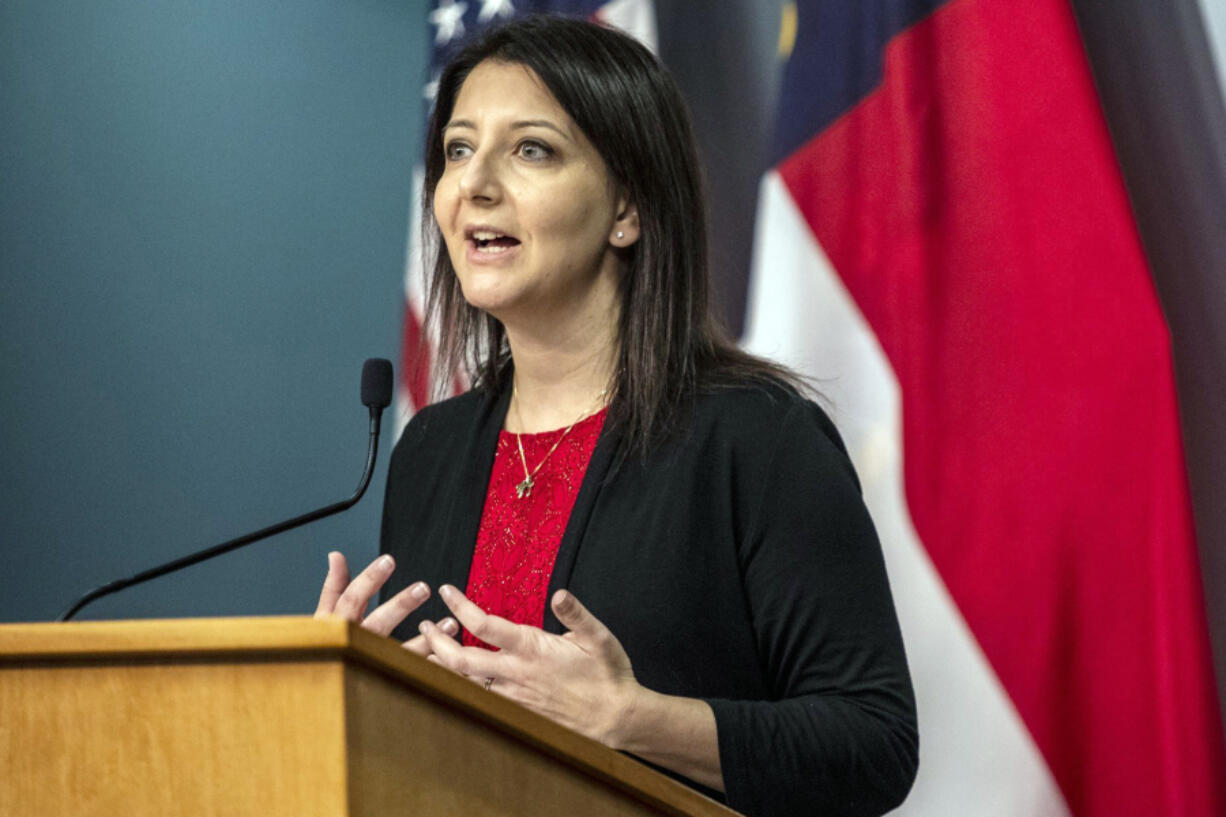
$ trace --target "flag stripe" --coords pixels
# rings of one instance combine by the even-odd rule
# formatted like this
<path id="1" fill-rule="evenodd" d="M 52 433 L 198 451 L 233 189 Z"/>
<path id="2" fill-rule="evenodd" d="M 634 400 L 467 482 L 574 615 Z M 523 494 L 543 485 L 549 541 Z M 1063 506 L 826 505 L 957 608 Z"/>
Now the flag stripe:
<path id="1" fill-rule="evenodd" d="M 406 300 L 404 318 L 405 330 L 403 335 L 402 360 L 402 382 L 408 393 L 408 398 L 414 406 L 426 406 L 430 401 L 430 389 L 432 371 L 433 349 L 425 335 L 422 322 L 413 303 Z"/>
<path id="2" fill-rule="evenodd" d="M 612 0 L 603 4 L 592 16 L 596 20 L 631 34 L 654 53 L 657 49 L 657 30 L 653 0 Z"/>
<path id="3" fill-rule="evenodd" d="M 1169 344 L 1071 13 L 1065 0 L 954 0 L 895 39 L 887 48 L 882 86 L 779 166 L 792 196 L 883 347 L 901 386 L 906 496 L 916 532 L 1050 766 L 1075 816 L 1224 813 L 1223 764 L 1174 396 Z"/>

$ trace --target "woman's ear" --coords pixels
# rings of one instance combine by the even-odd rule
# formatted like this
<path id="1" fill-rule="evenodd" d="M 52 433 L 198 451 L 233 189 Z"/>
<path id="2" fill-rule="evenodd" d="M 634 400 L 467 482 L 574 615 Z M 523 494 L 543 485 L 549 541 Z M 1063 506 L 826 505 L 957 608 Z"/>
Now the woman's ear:
<path id="1" fill-rule="evenodd" d="M 639 218 L 636 205 L 624 198 L 618 201 L 618 214 L 611 230 L 609 241 L 614 247 L 621 248 L 629 247 L 639 239 L 640 231 Z"/>

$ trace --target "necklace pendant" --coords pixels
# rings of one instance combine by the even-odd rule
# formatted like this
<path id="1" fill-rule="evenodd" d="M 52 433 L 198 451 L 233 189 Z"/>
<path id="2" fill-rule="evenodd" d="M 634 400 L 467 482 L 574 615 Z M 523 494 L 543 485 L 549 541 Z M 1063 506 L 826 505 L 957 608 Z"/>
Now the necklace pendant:
<path id="1" fill-rule="evenodd" d="M 517 484 L 516 489 L 517 498 L 521 499 L 530 495 L 531 490 L 534 486 L 534 482 L 530 475 L 521 482 Z"/>

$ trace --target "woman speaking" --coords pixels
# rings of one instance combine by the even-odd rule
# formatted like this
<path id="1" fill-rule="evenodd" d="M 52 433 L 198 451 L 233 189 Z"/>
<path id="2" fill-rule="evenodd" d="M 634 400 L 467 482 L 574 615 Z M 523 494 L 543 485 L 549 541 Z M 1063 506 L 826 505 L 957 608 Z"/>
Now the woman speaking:
<path id="1" fill-rule="evenodd" d="M 710 318 L 702 193 L 690 125 L 676 86 L 649 52 L 629 37 L 591 23 L 536 17 L 495 29 L 460 53 L 442 74 L 427 136 L 423 234 L 432 237 L 428 316 L 439 329 L 444 362 L 470 372 L 473 390 L 418 412 L 391 456 L 379 558 L 352 581 L 342 555 L 332 554 L 317 614 L 345 616 L 380 634 L 398 634 L 408 648 L 576 731 L 675 773 L 745 814 L 881 814 L 902 802 L 917 772 L 917 737 L 913 693 L 878 542 L 839 434 L 791 372 L 735 349 Z M 381 591 L 384 603 L 365 616 L 369 600 Z"/>

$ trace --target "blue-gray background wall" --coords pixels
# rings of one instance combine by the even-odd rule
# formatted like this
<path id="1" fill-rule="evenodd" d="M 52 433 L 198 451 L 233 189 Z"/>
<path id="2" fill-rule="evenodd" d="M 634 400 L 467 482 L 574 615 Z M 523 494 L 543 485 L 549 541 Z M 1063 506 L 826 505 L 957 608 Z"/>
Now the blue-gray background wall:
<path id="1" fill-rule="evenodd" d="M 0 621 L 52 619 L 81 591 L 143 567 L 341 498 L 351 493 L 363 466 L 368 422 L 358 397 L 360 365 L 366 356 L 398 357 L 402 275 L 412 166 L 418 151 L 426 38 L 422 7 L 413 0 L 157 0 L 3 0 L 0 4 L 0 554 Z M 385 432 L 376 479 L 363 502 L 345 514 L 86 608 L 81 618 L 310 612 L 332 547 L 362 562 L 375 554 L 389 435 Z"/>

